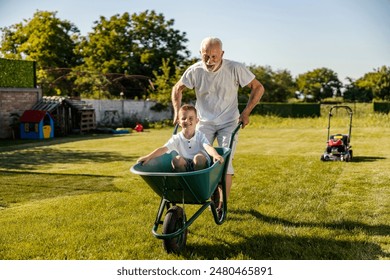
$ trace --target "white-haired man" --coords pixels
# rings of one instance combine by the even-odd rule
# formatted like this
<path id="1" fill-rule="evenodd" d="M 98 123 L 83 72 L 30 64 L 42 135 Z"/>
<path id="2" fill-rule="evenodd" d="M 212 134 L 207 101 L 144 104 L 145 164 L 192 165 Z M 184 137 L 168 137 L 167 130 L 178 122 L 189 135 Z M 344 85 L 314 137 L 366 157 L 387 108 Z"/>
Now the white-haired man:
<path id="1" fill-rule="evenodd" d="M 216 138 L 219 146 L 227 147 L 232 133 L 240 121 L 243 129 L 249 122 L 249 116 L 253 109 L 260 100 L 264 92 L 264 87 L 255 77 L 255 76 L 244 64 L 223 58 L 224 53 L 221 40 L 217 38 L 207 37 L 201 43 L 200 52 L 202 60 L 190 66 L 184 73 L 181 78 L 172 89 L 172 102 L 174 110 L 174 123 L 178 122 L 178 113 L 181 105 L 182 93 L 185 88 L 195 89 L 196 97 L 196 106 L 200 120 L 198 127 L 206 136 L 211 144 Z M 240 114 L 238 108 L 238 86 L 245 87 L 249 87 L 251 91 L 248 102 L 244 110 Z M 232 176 L 234 172 L 232 161 L 237 140 L 234 140 L 233 149 L 228 167 L 226 178 L 226 188 L 227 196 L 229 195 L 232 183 Z M 219 203 L 218 208 L 221 213 L 222 203 Z"/>

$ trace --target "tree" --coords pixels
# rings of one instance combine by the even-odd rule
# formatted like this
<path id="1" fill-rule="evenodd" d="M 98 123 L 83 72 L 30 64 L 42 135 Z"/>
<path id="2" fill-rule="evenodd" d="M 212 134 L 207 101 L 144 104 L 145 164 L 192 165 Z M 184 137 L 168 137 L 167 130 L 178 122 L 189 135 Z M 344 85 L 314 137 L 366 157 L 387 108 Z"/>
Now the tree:
<path id="1" fill-rule="evenodd" d="M 125 98 L 144 97 L 154 70 L 162 74 L 161 66 L 164 58 L 171 70 L 170 75 L 174 74 L 175 65 L 180 65 L 188 58 L 189 53 L 184 44 L 188 41 L 185 37 L 186 34 L 172 28 L 174 20 L 165 21 L 164 16 L 153 11 L 146 11 L 139 14 L 131 14 L 115 15 L 108 19 L 101 16 L 100 21 L 96 21 L 92 31 L 87 37 L 83 37 L 79 49 L 84 59 L 84 64 L 75 69 L 74 74 L 79 90 L 85 94 L 118 96 L 123 91 Z M 100 89 L 90 87 L 96 83 L 103 85 Z M 124 79 L 118 79 L 118 75 L 123 75 Z M 100 72 L 104 77 L 95 74 Z M 107 83 L 102 83 L 102 80 L 107 80 Z M 135 77 L 145 77 L 139 79 Z M 91 73 L 80 75 L 82 73 Z"/>
<path id="2" fill-rule="evenodd" d="M 173 29 L 174 21 L 173 19 L 166 21 L 162 13 L 158 14 L 152 10 L 151 12 L 146 11 L 138 15 L 134 13 L 131 17 L 134 37 L 134 42 L 137 44 L 135 49 L 138 53 L 144 75 L 151 75 L 154 71 L 160 67 L 163 59 L 169 59 L 171 67 L 175 64 L 181 67 L 189 57 L 190 53 L 184 44 L 188 42 L 185 31 L 182 33 L 178 30 Z"/>
<path id="3" fill-rule="evenodd" d="M 369 88 L 359 87 L 356 83 L 352 78 L 348 78 L 346 79 L 350 82 L 345 87 L 346 90 L 344 91 L 343 96 L 344 101 L 357 102 L 371 102 L 373 98 L 373 94 L 372 92 Z"/>
<path id="4" fill-rule="evenodd" d="M 295 86 L 292 76 L 288 70 L 281 70 L 273 71 L 270 66 L 262 67 L 264 66 L 251 66 L 250 69 L 254 73 L 256 77 L 263 85 L 266 90 L 266 92 L 262 98 L 262 101 L 269 102 L 287 102 L 289 98 L 293 96 L 294 92 Z M 247 94 L 249 94 L 249 90 L 246 90 Z"/>
<path id="5" fill-rule="evenodd" d="M 382 67 L 376 70 L 376 74 L 375 77 L 377 81 L 376 86 L 374 89 L 374 97 L 381 100 L 385 100 L 390 101 L 390 67 L 382 66 Z"/>
<path id="6" fill-rule="evenodd" d="M 295 83 L 292 77 L 290 72 L 287 70 L 277 70 L 279 71 L 274 72 L 272 77 L 272 81 L 274 85 L 274 90 L 272 95 L 273 97 L 271 100 L 274 102 L 287 102 L 289 98 L 293 97 L 294 96 L 295 88 Z"/>
<path id="7" fill-rule="evenodd" d="M 175 75 L 171 76 L 171 68 L 169 65 L 169 59 L 167 60 L 163 59 L 162 64 L 158 72 L 156 69 L 154 72 L 155 79 L 153 83 L 155 88 L 149 90 L 149 97 L 154 100 L 164 105 L 168 105 L 171 99 L 172 88 L 176 82 L 180 77 L 180 68 L 176 67 Z"/>
<path id="8" fill-rule="evenodd" d="M 179 81 L 183 70 L 185 66 L 179 68 L 175 63 L 173 67 L 174 71 L 174 75 L 170 74 L 173 72 L 170 65 L 169 60 L 163 59 L 162 64 L 158 72 L 157 70 L 153 72 L 155 79 L 153 83 L 155 88 L 149 90 L 149 98 L 154 100 L 165 106 L 167 106 L 171 101 L 171 95 L 173 86 Z M 196 99 L 194 90 L 185 89 L 183 93 L 182 101 L 186 103 L 190 103 Z"/>
<path id="9" fill-rule="evenodd" d="M 382 67 L 375 69 L 371 72 L 366 73 L 364 76 L 354 81 L 351 79 L 349 79 L 350 83 L 347 87 L 347 89 L 344 95 L 344 99 L 354 101 L 358 101 L 369 102 L 374 98 L 378 100 L 390 100 L 390 67 L 382 66 Z"/>
<path id="10" fill-rule="evenodd" d="M 35 60 L 37 63 L 37 82 L 43 89 L 46 94 L 69 94 L 71 90 L 67 75 L 72 67 L 76 66 L 81 62 L 79 57 L 74 51 L 79 39 L 79 31 L 75 25 L 68 21 L 60 19 L 56 17 L 57 12 L 37 11 L 33 16 L 33 18 L 20 23 L 15 24 L 9 27 L 1 28 L 3 35 L 0 50 L 1 56 L 5 58 Z"/>
<path id="11" fill-rule="evenodd" d="M 325 98 L 335 97 L 341 95 L 341 90 L 342 84 L 339 80 L 337 74 L 333 71 L 327 68 L 319 68 L 297 76 L 297 84 L 298 90 L 304 94 L 305 96 L 312 95 L 315 101 L 320 101 Z"/>

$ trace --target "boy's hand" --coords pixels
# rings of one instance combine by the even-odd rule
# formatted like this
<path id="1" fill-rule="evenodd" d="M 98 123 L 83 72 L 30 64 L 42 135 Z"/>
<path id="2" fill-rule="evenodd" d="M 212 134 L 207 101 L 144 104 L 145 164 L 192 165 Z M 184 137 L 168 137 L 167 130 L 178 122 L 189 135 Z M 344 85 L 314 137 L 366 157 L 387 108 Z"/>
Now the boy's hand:
<path id="1" fill-rule="evenodd" d="M 145 156 L 144 157 L 140 157 L 137 161 L 137 163 L 140 163 L 142 165 L 148 164 L 147 163 L 149 160 L 149 158 Z"/>
<path id="2" fill-rule="evenodd" d="M 219 155 L 215 157 L 214 158 L 214 162 L 220 161 L 219 162 L 221 165 L 224 161 L 224 158 L 220 155 Z"/>

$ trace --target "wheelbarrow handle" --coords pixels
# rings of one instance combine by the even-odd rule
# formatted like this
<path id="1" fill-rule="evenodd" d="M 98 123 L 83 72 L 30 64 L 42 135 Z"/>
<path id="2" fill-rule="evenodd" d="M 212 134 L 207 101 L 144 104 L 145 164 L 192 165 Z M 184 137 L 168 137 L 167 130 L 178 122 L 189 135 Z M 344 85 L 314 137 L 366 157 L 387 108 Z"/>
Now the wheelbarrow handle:
<path id="1" fill-rule="evenodd" d="M 232 149 L 235 135 L 237 134 L 238 130 L 242 127 L 243 123 L 244 122 L 240 121 L 235 129 L 232 133 L 229 144 L 229 148 Z"/>
<path id="2" fill-rule="evenodd" d="M 176 123 L 173 131 L 173 135 L 176 135 L 178 131 L 179 127 L 179 125 L 180 124 Z"/>

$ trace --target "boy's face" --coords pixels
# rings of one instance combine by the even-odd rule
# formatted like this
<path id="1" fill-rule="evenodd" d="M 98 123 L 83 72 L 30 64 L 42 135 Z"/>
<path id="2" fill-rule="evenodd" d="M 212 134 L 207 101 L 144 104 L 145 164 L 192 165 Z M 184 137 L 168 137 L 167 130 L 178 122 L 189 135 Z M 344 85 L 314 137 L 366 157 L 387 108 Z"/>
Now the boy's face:
<path id="1" fill-rule="evenodd" d="M 197 116 L 193 110 L 180 110 L 179 115 L 179 125 L 184 129 L 186 129 L 195 130 L 198 120 Z"/>

